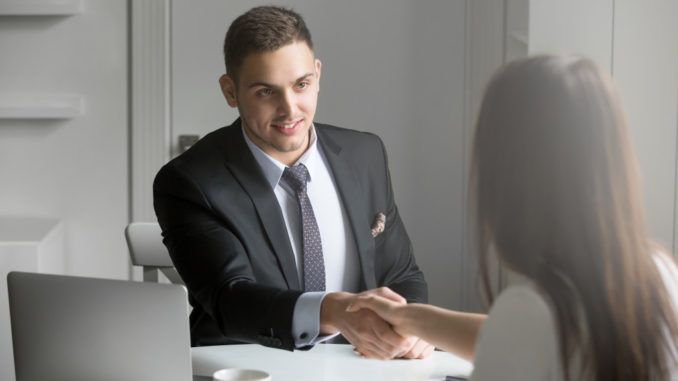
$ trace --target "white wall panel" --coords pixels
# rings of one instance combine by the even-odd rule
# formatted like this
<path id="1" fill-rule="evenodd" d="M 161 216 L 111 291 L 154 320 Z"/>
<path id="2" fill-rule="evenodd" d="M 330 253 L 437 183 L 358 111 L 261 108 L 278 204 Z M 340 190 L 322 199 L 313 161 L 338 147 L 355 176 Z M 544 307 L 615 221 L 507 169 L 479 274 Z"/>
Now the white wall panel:
<path id="1" fill-rule="evenodd" d="M 622 97 L 642 175 L 647 220 L 652 237 L 665 247 L 675 252 L 676 168 L 676 129 L 678 125 L 678 44 L 675 39 L 678 34 L 678 2 L 657 0 L 641 2 L 630 0 L 615 0 L 613 75 Z"/>
<path id="2" fill-rule="evenodd" d="M 462 279 L 460 291 L 463 309 L 478 312 L 486 312 L 487 308 L 478 275 L 478 263 L 475 227 L 473 225 L 473 216 L 469 213 L 472 209 L 471 201 L 472 197 L 468 195 L 468 180 L 470 173 L 470 164 L 475 126 L 484 91 L 487 83 L 496 70 L 503 64 L 505 59 L 506 23 L 505 17 L 507 9 L 506 1 L 486 0 L 468 0 L 466 12 L 466 42 L 465 57 L 466 61 L 465 80 L 466 97 L 465 102 L 465 174 L 464 178 L 465 204 L 464 220 L 465 224 L 462 255 Z M 503 283 L 503 272 L 497 261 L 491 259 L 489 271 L 494 286 L 498 286 Z"/>
<path id="3" fill-rule="evenodd" d="M 603 67 L 609 70 L 611 66 L 612 48 L 613 12 L 614 0 L 570 0 L 566 1 L 556 0 L 531 0 L 529 7 L 529 54 L 546 53 L 559 53 L 580 54 L 591 58 L 597 62 Z"/>
<path id="4" fill-rule="evenodd" d="M 131 137 L 130 141 L 131 215 L 132 221 L 155 222 L 156 217 L 153 207 L 152 183 L 160 167 L 169 159 L 170 125 L 170 45 L 169 26 L 170 0 L 146 0 L 131 2 L 131 74 Z"/>

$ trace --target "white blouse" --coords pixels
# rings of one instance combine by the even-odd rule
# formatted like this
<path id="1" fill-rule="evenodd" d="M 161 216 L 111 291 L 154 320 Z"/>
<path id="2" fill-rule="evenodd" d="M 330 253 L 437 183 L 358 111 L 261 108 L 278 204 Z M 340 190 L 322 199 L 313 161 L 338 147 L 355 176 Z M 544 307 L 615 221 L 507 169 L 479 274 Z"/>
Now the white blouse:
<path id="1" fill-rule="evenodd" d="M 560 381 L 564 379 L 560 358 L 555 313 L 552 306 L 542 295 L 533 283 L 511 286 L 501 293 L 493 305 L 486 320 L 481 328 L 477 339 L 473 374 L 470 379 L 475 381 L 494 380 L 508 380 L 535 381 L 539 380 Z M 678 270 L 673 262 L 669 261 L 661 255 L 656 255 L 655 260 L 673 301 L 674 310 L 678 311 Z M 576 380 L 581 366 L 575 359 L 570 366 L 570 376 Z M 678 364 L 674 364 L 673 369 L 674 379 L 678 379 Z M 672 350 L 675 358 L 678 349 L 674 346 Z"/>

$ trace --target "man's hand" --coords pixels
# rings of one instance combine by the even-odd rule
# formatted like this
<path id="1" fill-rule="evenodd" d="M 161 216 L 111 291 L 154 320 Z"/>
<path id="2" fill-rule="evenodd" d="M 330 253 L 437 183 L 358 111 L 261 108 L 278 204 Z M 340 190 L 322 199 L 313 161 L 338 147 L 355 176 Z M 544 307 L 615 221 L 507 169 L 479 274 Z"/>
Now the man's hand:
<path id="1" fill-rule="evenodd" d="M 406 304 L 406 300 L 401 296 L 385 287 L 356 294 L 341 292 L 327 294 L 323 300 L 321 307 L 320 320 L 320 331 L 324 334 L 331 334 L 339 332 L 352 344 L 356 347 L 357 351 L 365 357 L 383 359 L 389 359 L 402 356 L 410 358 L 415 358 L 426 352 L 429 349 L 415 338 L 405 338 L 394 331 L 391 326 L 374 312 L 368 309 L 363 309 L 353 312 L 348 312 L 347 307 L 353 303 L 359 296 L 375 295 L 388 299 L 398 304 Z"/>
<path id="2" fill-rule="evenodd" d="M 351 304 L 347 309 L 348 312 L 358 312 L 367 310 L 373 312 L 386 321 L 393 332 L 403 338 L 409 338 L 413 340 L 410 347 L 406 350 L 395 356 L 405 358 L 413 359 L 417 358 L 422 359 L 430 356 L 435 348 L 425 341 L 413 335 L 409 328 L 408 324 L 403 320 L 404 317 L 403 312 L 408 309 L 407 303 L 395 299 L 388 293 L 365 292 L 354 297 Z M 393 293 L 389 288 L 385 289 Z"/>

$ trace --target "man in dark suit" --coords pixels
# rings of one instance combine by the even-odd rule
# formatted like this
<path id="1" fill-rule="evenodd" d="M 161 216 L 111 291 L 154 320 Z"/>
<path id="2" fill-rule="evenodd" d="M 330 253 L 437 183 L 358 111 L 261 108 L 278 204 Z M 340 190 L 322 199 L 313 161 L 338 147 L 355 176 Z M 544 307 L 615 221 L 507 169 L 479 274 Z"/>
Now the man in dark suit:
<path id="1" fill-rule="evenodd" d="M 238 108 L 240 116 L 233 124 L 210 133 L 159 171 L 154 184 L 154 205 L 171 258 L 189 290 L 191 305 L 191 334 L 193 346 L 241 342 L 252 342 L 285 349 L 306 348 L 340 332 L 363 356 L 383 359 L 397 357 L 419 358 L 428 356 L 434 348 L 420 339 L 402 337 L 375 314 L 366 310 L 350 313 L 345 310 L 358 295 L 373 293 L 401 302 L 427 302 L 427 285 L 413 258 L 411 245 L 394 201 L 384 147 L 378 136 L 313 122 L 318 95 L 321 64 L 313 55 L 311 37 L 301 16 L 289 10 L 275 7 L 255 7 L 232 22 L 223 45 L 227 72 L 219 81 L 229 106 Z"/>

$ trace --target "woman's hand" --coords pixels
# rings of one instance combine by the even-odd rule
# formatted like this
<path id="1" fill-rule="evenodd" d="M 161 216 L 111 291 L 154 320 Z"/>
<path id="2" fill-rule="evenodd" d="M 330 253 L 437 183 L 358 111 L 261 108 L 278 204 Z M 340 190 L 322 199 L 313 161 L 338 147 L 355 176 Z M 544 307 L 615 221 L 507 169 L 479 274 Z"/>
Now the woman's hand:
<path id="1" fill-rule="evenodd" d="M 431 355 L 434 349 L 432 345 L 413 334 L 407 321 L 408 313 L 411 309 L 405 304 L 395 298 L 396 293 L 387 288 L 382 288 L 381 295 L 372 293 L 359 295 L 346 309 L 347 312 L 356 312 L 362 310 L 369 310 L 376 314 L 385 321 L 389 323 L 394 331 L 398 334 L 403 337 L 412 339 L 414 345 L 406 352 L 397 357 L 416 359 L 417 358 L 422 359 Z"/>

